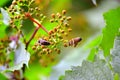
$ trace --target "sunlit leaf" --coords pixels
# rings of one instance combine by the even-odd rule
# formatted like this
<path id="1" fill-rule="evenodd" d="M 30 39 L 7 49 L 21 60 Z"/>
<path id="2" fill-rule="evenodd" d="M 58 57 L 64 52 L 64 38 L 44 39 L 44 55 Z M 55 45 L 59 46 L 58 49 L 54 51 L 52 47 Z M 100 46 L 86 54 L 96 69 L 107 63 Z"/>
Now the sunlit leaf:
<path id="1" fill-rule="evenodd" d="M 40 66 L 40 63 L 33 63 L 29 65 L 29 68 L 31 69 L 27 69 L 25 73 L 26 78 L 28 78 L 28 80 L 43 80 L 41 78 L 44 76 L 49 76 L 51 71 L 51 66 L 45 67 Z"/>
<path id="2" fill-rule="evenodd" d="M 0 7 L 4 5 L 8 2 L 12 0 L 1 0 L 0 3 Z"/>
<path id="3" fill-rule="evenodd" d="M 120 80 L 119 77 L 119 75 L 117 74 L 114 75 L 114 80 Z"/>
<path id="4" fill-rule="evenodd" d="M 1 33 L 0 38 L 4 38 L 6 36 L 6 32 L 5 29 L 6 31 L 6 26 L 2 24 L 0 24 L 0 31 L 2 34 Z"/>
<path id="5" fill-rule="evenodd" d="M 94 49 L 91 49 L 90 53 L 87 58 L 87 60 L 93 61 L 94 59 L 94 57 L 97 51 L 96 48 L 92 48 Z"/>
<path id="6" fill-rule="evenodd" d="M 8 80 L 1 72 L 0 74 L 0 80 Z"/>
<path id="7" fill-rule="evenodd" d="M 23 43 L 19 42 L 19 46 L 18 47 L 15 51 L 15 61 L 14 66 L 9 68 L 10 69 L 6 69 L 9 71 L 20 70 L 23 66 L 24 63 L 28 68 L 28 64 L 30 57 L 29 51 L 28 53 L 25 49 L 25 45 Z"/>
<path id="8" fill-rule="evenodd" d="M 102 35 L 97 36 L 95 39 L 94 39 L 88 44 L 87 44 L 85 48 L 90 49 L 91 49 L 90 54 L 89 54 L 87 59 L 91 61 L 95 60 L 94 59 L 95 54 L 97 54 L 98 50 L 97 50 L 100 44 L 102 39 Z"/>
<path id="9" fill-rule="evenodd" d="M 114 47 L 111 52 L 112 54 L 112 65 L 115 72 L 119 74 L 120 77 L 120 36 L 118 37 L 116 37 L 114 45 Z"/>
<path id="10" fill-rule="evenodd" d="M 100 35 L 98 36 L 85 46 L 86 49 L 98 47 L 100 44 L 102 40 L 102 35 Z"/>
<path id="11" fill-rule="evenodd" d="M 3 21 L 5 25 L 9 25 L 10 17 L 7 11 L 2 8 L 0 9 L 3 16 Z"/>
<path id="12" fill-rule="evenodd" d="M 59 80 L 64 80 L 65 76 L 64 77 L 63 75 L 59 77 Z"/>
<path id="13" fill-rule="evenodd" d="M 53 6 L 52 10 L 55 12 L 57 12 L 58 10 L 58 12 L 64 9 L 65 9 L 65 5 L 67 10 L 68 6 L 69 8 L 69 4 L 70 0 L 54 0 L 51 2 L 52 8 Z"/>
<path id="14" fill-rule="evenodd" d="M 100 59 L 97 57 L 95 57 L 95 62 L 93 62 L 83 61 L 82 66 L 73 67 L 72 70 L 66 71 L 65 74 L 65 80 L 113 80 L 113 76 L 112 72 L 106 64 L 106 62 L 105 61 Z"/>
<path id="15" fill-rule="evenodd" d="M 101 46 L 104 52 L 104 55 L 107 56 L 110 54 L 110 49 L 113 47 L 114 39 L 116 35 L 117 34 L 118 34 L 120 26 L 120 17 L 119 19 L 120 15 L 120 8 L 116 8 L 118 9 L 111 10 L 104 14 L 104 18 L 106 22 L 106 26 L 103 30 L 103 36 L 101 44 Z"/>

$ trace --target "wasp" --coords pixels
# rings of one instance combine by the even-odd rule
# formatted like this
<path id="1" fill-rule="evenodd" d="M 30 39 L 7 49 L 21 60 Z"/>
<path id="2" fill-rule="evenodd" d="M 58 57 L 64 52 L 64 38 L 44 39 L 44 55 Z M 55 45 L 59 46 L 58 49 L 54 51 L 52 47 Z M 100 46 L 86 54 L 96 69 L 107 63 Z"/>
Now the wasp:
<path id="1" fill-rule="evenodd" d="M 50 42 L 46 40 L 41 38 L 41 39 L 38 40 L 38 43 L 41 45 L 45 45 L 46 46 L 50 45 Z"/>
<path id="2" fill-rule="evenodd" d="M 79 37 L 77 37 L 72 39 L 68 42 L 69 46 L 73 46 L 76 47 L 78 43 L 83 39 Z"/>

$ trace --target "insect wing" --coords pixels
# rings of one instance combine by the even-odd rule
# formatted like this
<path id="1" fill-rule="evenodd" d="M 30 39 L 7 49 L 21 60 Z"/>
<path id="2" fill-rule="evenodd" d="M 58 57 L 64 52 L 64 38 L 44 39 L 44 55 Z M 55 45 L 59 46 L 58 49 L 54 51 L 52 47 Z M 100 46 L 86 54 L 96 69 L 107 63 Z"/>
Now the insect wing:
<path id="1" fill-rule="evenodd" d="M 41 44 L 39 45 L 47 45 L 45 46 L 50 45 L 50 42 L 47 41 L 43 39 L 41 39 L 37 42 Z"/>

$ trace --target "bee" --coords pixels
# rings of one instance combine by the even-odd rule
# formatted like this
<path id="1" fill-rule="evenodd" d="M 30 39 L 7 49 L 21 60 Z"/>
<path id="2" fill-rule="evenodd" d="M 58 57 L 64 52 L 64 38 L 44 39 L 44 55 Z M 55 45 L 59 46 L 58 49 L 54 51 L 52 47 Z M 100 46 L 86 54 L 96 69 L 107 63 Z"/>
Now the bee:
<path id="1" fill-rule="evenodd" d="M 41 39 L 38 40 L 38 43 L 41 45 L 45 45 L 46 46 L 50 45 L 50 42 L 46 40 L 41 38 Z"/>
<path id="2" fill-rule="evenodd" d="M 69 46 L 73 46 L 76 47 L 78 43 L 83 39 L 79 37 L 77 37 L 72 39 L 68 42 Z"/>

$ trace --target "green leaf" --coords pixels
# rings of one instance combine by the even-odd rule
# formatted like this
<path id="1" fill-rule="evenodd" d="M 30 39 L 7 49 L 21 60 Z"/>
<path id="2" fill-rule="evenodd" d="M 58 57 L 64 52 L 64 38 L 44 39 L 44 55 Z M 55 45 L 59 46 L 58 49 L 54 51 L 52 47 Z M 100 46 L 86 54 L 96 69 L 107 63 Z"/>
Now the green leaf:
<path id="1" fill-rule="evenodd" d="M 23 66 L 24 63 L 28 68 L 28 63 L 30 59 L 30 56 L 29 51 L 28 53 L 25 49 L 25 45 L 23 43 L 19 42 L 19 46 L 18 47 L 15 51 L 15 60 L 14 64 L 16 64 L 14 66 L 7 69 L 7 71 L 9 71 L 20 70 Z"/>
<path id="2" fill-rule="evenodd" d="M 116 33 L 117 35 L 120 27 L 120 8 L 116 8 L 118 9 L 111 10 L 107 12 L 104 14 L 104 18 L 106 22 L 106 26 L 103 30 L 103 38 L 101 44 L 101 46 L 104 52 L 104 55 L 107 56 L 110 54 L 110 49 L 113 47 L 114 39 L 116 35 Z"/>
<path id="3" fill-rule="evenodd" d="M 116 37 L 115 40 L 114 47 L 111 52 L 112 58 L 112 65 L 115 72 L 119 74 L 120 77 L 120 36 Z"/>
<path id="4" fill-rule="evenodd" d="M 119 75 L 117 74 L 114 75 L 114 80 L 119 80 Z"/>
<path id="5" fill-rule="evenodd" d="M 26 69 L 25 73 L 25 77 L 29 80 L 44 80 L 41 78 L 49 76 L 51 71 L 51 66 L 46 67 L 40 66 L 40 63 L 35 62 L 29 65 L 29 69 Z"/>
<path id="6" fill-rule="evenodd" d="M 45 26 L 43 27 L 47 29 L 46 30 L 50 31 L 51 30 L 59 24 L 55 23 L 52 23 L 48 20 L 44 21 L 43 20 L 42 26 Z M 36 35 L 48 35 L 41 27 L 38 31 L 38 34 Z M 39 21 L 38 20 L 38 22 L 39 22 Z"/>
<path id="7" fill-rule="evenodd" d="M 102 40 L 102 35 L 100 35 L 98 36 L 85 46 L 86 49 L 94 48 L 99 46 Z"/>
<path id="8" fill-rule="evenodd" d="M 0 74 L 0 80 L 8 80 L 1 72 Z"/>
<path id="9" fill-rule="evenodd" d="M 96 48 L 92 48 L 94 49 L 91 49 L 90 54 L 88 56 L 87 60 L 92 61 L 94 60 L 94 57 L 97 51 L 96 52 Z"/>
<path id="10" fill-rule="evenodd" d="M 34 31 L 34 27 L 35 29 L 33 22 L 32 21 L 28 19 L 24 19 L 22 22 L 23 27 L 21 28 L 24 33 L 24 34 L 28 35 L 30 32 Z"/>
<path id="11" fill-rule="evenodd" d="M 93 62 L 83 61 L 82 66 L 73 67 L 72 70 L 66 71 L 65 74 L 65 80 L 113 80 L 113 75 L 111 71 L 108 66 L 107 66 L 105 61 L 100 59 L 97 57 L 95 57 L 95 62 Z"/>
<path id="12" fill-rule="evenodd" d="M 4 38 L 6 35 L 6 28 L 7 28 L 4 24 L 0 24 L 0 33 L 2 33 L 0 36 L 0 38 Z"/>
<path id="13" fill-rule="evenodd" d="M 59 77 L 59 80 L 64 80 L 65 76 L 64 77 L 63 75 Z"/>
<path id="14" fill-rule="evenodd" d="M 102 40 L 102 35 L 97 36 L 96 38 L 92 40 L 93 41 L 86 45 L 85 47 L 86 49 L 91 49 L 90 54 L 88 56 L 87 60 L 93 61 L 94 60 L 94 57 L 96 53 L 98 52 L 98 48 Z M 92 48 L 92 49 L 91 48 Z"/>
<path id="15" fill-rule="evenodd" d="M 66 10 L 70 5 L 69 4 L 70 0 L 55 0 L 51 1 L 50 5 L 51 4 L 50 8 L 52 9 L 53 12 L 58 12 L 64 9 L 65 9 L 65 5 L 66 6 Z M 51 7 L 52 7 L 53 8 L 51 8 Z"/>
<path id="16" fill-rule="evenodd" d="M 0 6 L 2 6 L 9 1 L 7 0 L 1 0 L 0 2 Z"/>

